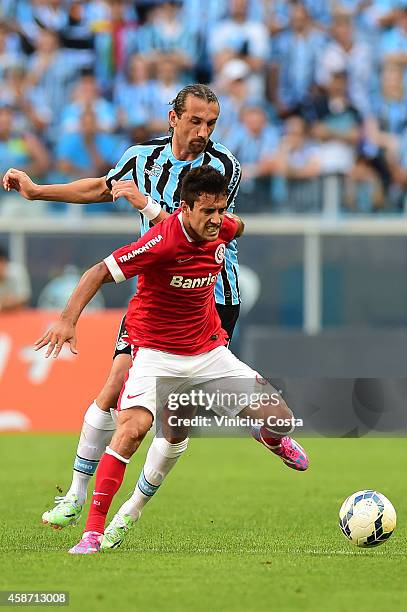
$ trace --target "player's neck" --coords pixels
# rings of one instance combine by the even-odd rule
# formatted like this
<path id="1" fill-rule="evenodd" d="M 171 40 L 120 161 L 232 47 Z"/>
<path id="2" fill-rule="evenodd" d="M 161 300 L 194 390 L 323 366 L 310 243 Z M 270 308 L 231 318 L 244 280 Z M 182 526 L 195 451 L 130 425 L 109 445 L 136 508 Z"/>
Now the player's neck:
<path id="1" fill-rule="evenodd" d="M 202 242 L 202 238 L 193 230 L 188 220 L 188 219 L 185 218 L 183 214 L 181 216 L 181 224 L 185 234 L 187 234 L 187 235 L 191 241 L 196 242 Z"/>
<path id="2" fill-rule="evenodd" d="M 176 139 L 177 138 L 173 137 L 171 142 L 171 146 L 172 152 L 175 158 L 181 161 L 190 161 L 194 160 L 202 154 L 194 154 L 189 151 L 188 148 L 183 147 Z"/>

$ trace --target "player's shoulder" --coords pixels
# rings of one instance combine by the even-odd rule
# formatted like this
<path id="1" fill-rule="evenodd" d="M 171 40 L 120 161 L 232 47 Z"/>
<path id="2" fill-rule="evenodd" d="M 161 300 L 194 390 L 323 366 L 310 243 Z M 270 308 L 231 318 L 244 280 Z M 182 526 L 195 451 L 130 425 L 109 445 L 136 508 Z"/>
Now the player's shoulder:
<path id="1" fill-rule="evenodd" d="M 231 241 L 236 235 L 239 228 L 239 224 L 235 216 L 236 215 L 231 214 L 227 212 L 224 216 L 222 224 L 219 235 L 219 238 L 227 243 Z"/>
<path id="2" fill-rule="evenodd" d="M 239 221 L 236 215 L 232 213 L 228 212 L 226 212 L 223 221 L 222 226 L 224 225 L 226 226 L 224 227 L 237 229 L 239 225 Z"/>
<path id="3" fill-rule="evenodd" d="M 229 172 L 233 174 L 240 171 L 240 163 L 231 151 L 223 144 L 219 142 L 209 141 L 206 150 L 208 154 L 212 156 L 213 159 L 217 161 L 220 166 L 222 166 L 226 169 L 230 168 Z"/>
<path id="4" fill-rule="evenodd" d="M 165 145 L 169 143 L 170 141 L 170 136 L 168 135 L 163 135 L 165 136 L 156 137 L 142 142 L 135 146 L 139 146 L 144 147 L 149 146 L 156 146 Z"/>
<path id="5" fill-rule="evenodd" d="M 235 159 L 237 161 L 235 157 L 228 147 L 227 147 L 223 144 L 221 142 L 209 140 L 207 147 L 207 151 L 210 153 L 216 153 L 224 155 L 231 159 Z"/>
<path id="6" fill-rule="evenodd" d="M 170 143 L 170 136 L 166 136 L 158 137 L 142 142 L 134 146 L 138 147 L 139 151 L 143 151 L 145 152 L 149 151 L 153 151 L 157 148 L 163 148 Z"/>
<path id="7" fill-rule="evenodd" d="M 125 151 L 124 156 L 128 159 L 136 157 L 141 154 L 150 154 L 155 148 L 160 147 L 165 147 L 170 141 L 169 136 L 162 136 L 164 137 L 159 137 L 140 143 L 135 144 L 131 146 Z"/>

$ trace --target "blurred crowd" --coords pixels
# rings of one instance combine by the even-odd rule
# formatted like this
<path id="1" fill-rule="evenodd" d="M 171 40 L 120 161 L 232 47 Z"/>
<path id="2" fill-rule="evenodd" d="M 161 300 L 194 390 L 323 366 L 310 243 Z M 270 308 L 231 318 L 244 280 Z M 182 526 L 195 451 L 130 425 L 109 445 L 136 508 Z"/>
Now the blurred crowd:
<path id="1" fill-rule="evenodd" d="M 239 199 L 240 210 L 258 212 L 320 212 L 327 195 L 326 179 L 335 175 L 341 209 L 363 213 L 404 210 L 406 202 L 407 180 L 407 0 L 180 0 L 164 1 L 0 0 L 0 175 L 12 166 L 24 169 L 39 182 L 64 182 L 87 176 L 101 176 L 113 166 L 129 145 L 166 132 L 169 103 L 181 87 L 190 82 L 209 82 L 220 99 L 221 113 L 214 136 L 234 152 L 242 164 L 243 176 Z M 8 211 L 7 194 L 1 194 L 0 213 Z M 107 204 L 92 208 L 93 212 L 118 209 Z M 52 213 L 63 209 L 51 204 L 45 209 Z"/>

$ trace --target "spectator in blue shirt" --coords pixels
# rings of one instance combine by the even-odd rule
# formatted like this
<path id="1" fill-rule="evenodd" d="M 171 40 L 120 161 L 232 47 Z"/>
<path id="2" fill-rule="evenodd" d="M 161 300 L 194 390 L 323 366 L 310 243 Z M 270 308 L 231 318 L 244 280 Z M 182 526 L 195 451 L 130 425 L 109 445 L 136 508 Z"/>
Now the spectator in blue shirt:
<path id="1" fill-rule="evenodd" d="M 324 94 L 315 97 L 305 113 L 308 120 L 313 123 L 311 130 L 313 136 L 320 144 L 323 151 L 323 164 L 325 172 L 340 173 L 346 173 L 353 165 L 355 154 L 355 150 L 360 141 L 363 122 L 362 118 L 356 109 L 352 106 L 347 93 L 347 73 L 340 72 L 332 75 Z"/>
<path id="2" fill-rule="evenodd" d="M 20 49 L 18 40 L 15 34 L 10 33 L 10 29 L 5 21 L 0 21 L 0 77 L 3 77 L 5 70 L 12 67 L 19 65 L 23 62 L 23 58 Z"/>
<path id="3" fill-rule="evenodd" d="M 320 208 L 321 204 L 319 176 L 322 172 L 322 151 L 320 145 L 310 138 L 308 126 L 302 117 L 294 115 L 286 119 L 284 126 L 284 132 L 277 149 L 271 161 L 271 169 L 279 180 L 277 184 L 279 189 L 275 189 L 275 197 L 283 201 L 285 212 L 317 212 Z"/>
<path id="4" fill-rule="evenodd" d="M 73 89 L 72 98 L 72 102 L 66 106 L 62 114 L 61 127 L 64 132 L 72 132 L 77 131 L 80 124 L 80 119 L 82 114 L 85 109 L 91 108 L 95 115 L 98 127 L 98 129 L 108 132 L 113 131 L 117 124 L 117 114 L 114 105 L 101 95 L 99 85 L 94 75 L 90 73 L 85 72 L 75 84 Z"/>
<path id="5" fill-rule="evenodd" d="M 369 107 L 369 100 L 372 74 L 374 70 L 374 60 L 372 47 L 366 41 L 360 40 L 354 28 L 351 16 L 346 11 L 336 12 L 331 30 L 333 38 L 326 46 L 320 55 L 317 70 L 317 81 L 320 86 L 327 87 L 333 74 L 341 72 L 348 74 L 348 94 L 353 106 L 361 113 L 365 115 Z"/>
<path id="6" fill-rule="evenodd" d="M 388 156 L 396 157 L 398 148 L 398 137 L 402 132 L 407 123 L 407 96 L 406 87 L 403 78 L 403 68 L 398 64 L 391 63 L 383 66 L 380 82 L 380 88 L 376 95 L 372 101 L 371 113 L 367 122 L 367 135 L 371 143 L 379 148 L 383 148 Z"/>
<path id="7" fill-rule="evenodd" d="M 78 129 L 72 132 L 66 133 L 62 136 L 58 144 L 57 153 L 58 170 L 66 176 L 67 180 L 73 180 L 84 177 L 106 175 L 121 153 L 120 143 L 115 135 L 103 132 L 98 125 L 97 117 L 91 108 L 85 108 L 80 115 Z"/>
<path id="8" fill-rule="evenodd" d="M 188 23 L 193 33 L 206 37 L 219 20 L 224 18 L 226 16 L 229 5 L 229 0 L 205 0 L 205 3 L 200 0 L 184 0 L 182 8 L 182 19 L 187 23 Z"/>
<path id="9" fill-rule="evenodd" d="M 0 176 L 2 177 L 8 168 L 13 167 L 17 167 L 35 178 L 40 179 L 43 177 L 49 166 L 50 160 L 47 150 L 40 140 L 31 132 L 26 130 L 22 133 L 15 128 L 15 116 L 13 108 L 7 107 L 0 107 Z"/>
<path id="10" fill-rule="evenodd" d="M 78 129 L 74 131 L 63 134 L 58 144 L 56 152 L 56 169 L 58 173 L 57 178 L 58 182 L 70 181 L 91 176 L 104 176 L 120 157 L 127 146 L 115 135 L 102 131 L 98 126 L 97 118 L 91 107 L 83 110 L 80 116 Z M 97 214 L 103 212 L 114 212 L 122 208 L 122 203 L 113 203 L 94 204 L 84 209 L 86 214 Z M 50 202 L 49 209 L 59 214 L 67 210 L 59 204 L 54 209 L 54 205 Z M 54 174 L 52 180 L 56 179 Z"/>
<path id="11" fill-rule="evenodd" d="M 178 92 L 182 89 L 183 85 L 180 79 L 180 73 L 178 67 L 169 59 L 164 56 L 156 67 L 155 74 L 155 78 L 152 82 L 152 94 L 150 100 L 150 115 L 149 128 L 153 135 L 161 134 L 166 132 L 168 128 L 168 114 L 171 101 L 174 100 Z"/>
<path id="12" fill-rule="evenodd" d="M 23 65 L 10 67 L 5 72 L 1 89 L 0 90 L 0 104 L 12 107 L 14 111 L 14 125 L 19 129 L 21 133 L 25 131 L 33 131 L 41 135 L 46 131 L 52 120 L 52 115 L 50 110 L 46 105 L 46 101 L 39 98 L 36 90 L 30 87 L 27 72 Z"/>
<path id="13" fill-rule="evenodd" d="M 114 85 L 114 102 L 118 112 L 120 125 L 126 129 L 130 126 L 135 126 L 149 123 L 150 117 L 150 107 L 153 101 L 154 95 L 154 86 L 150 76 L 150 68 L 149 64 L 144 56 L 139 54 L 132 54 L 128 60 L 128 64 L 124 73 L 117 76 Z"/>
<path id="14" fill-rule="evenodd" d="M 84 0 L 74 0 L 65 10 L 67 17 L 66 23 L 60 31 L 62 45 L 65 50 L 69 62 L 74 68 L 77 73 L 84 69 L 94 69 L 95 61 L 95 47 L 94 34 L 91 29 L 91 25 L 87 17 L 87 2 Z"/>
<path id="15" fill-rule="evenodd" d="M 279 141 L 279 133 L 276 127 L 269 122 L 265 110 L 260 106 L 245 106 L 240 113 L 240 123 L 235 125 L 225 143 L 240 161 L 242 168 L 242 180 L 240 189 L 239 210 L 247 210 L 253 212 L 259 211 L 262 206 L 269 206 L 272 169 L 271 159 L 277 150 Z"/>
<path id="16" fill-rule="evenodd" d="M 39 32 L 35 41 L 34 52 L 29 58 L 27 67 L 28 71 L 28 82 L 31 89 L 36 92 L 35 95 L 50 112 L 50 131 L 48 135 L 51 140 L 55 140 L 58 136 L 57 129 L 69 95 L 75 72 L 67 60 L 65 53 L 61 48 L 59 36 L 55 31 L 43 29 Z"/>
<path id="17" fill-rule="evenodd" d="M 379 47 L 379 52 L 382 62 L 391 62 L 400 64 L 403 68 L 407 68 L 407 7 L 399 9 L 397 13 L 397 19 L 394 26 L 389 30 L 385 31 L 382 35 Z"/>
<path id="18" fill-rule="evenodd" d="M 313 28 L 308 14 L 304 6 L 296 3 L 291 7 L 290 24 L 289 29 L 278 36 L 275 41 L 272 52 L 273 70 L 273 78 L 276 82 L 275 102 L 280 115 L 285 116 L 297 108 L 310 92 L 314 80 L 317 60 L 322 48 L 324 40 L 323 34 Z"/>
<path id="19" fill-rule="evenodd" d="M 196 60 L 196 36 L 188 24 L 182 20 L 182 3 L 178 0 L 165 0 L 153 11 L 151 19 L 137 30 L 134 38 L 133 51 L 143 54 L 154 67 L 158 64 L 163 56 L 175 63 L 178 69 L 189 76 Z"/>
<path id="20" fill-rule="evenodd" d="M 30 54 L 37 43 L 37 39 L 43 30 L 47 30 L 59 33 L 66 25 L 68 21 L 68 15 L 63 0 L 54 0 L 31 2 L 24 0 L 19 2 L 15 2 L 16 7 L 14 27 L 20 36 L 22 45 L 26 52 Z"/>
<path id="21" fill-rule="evenodd" d="M 220 21 L 214 27 L 208 38 L 208 51 L 216 73 L 220 70 L 225 63 L 234 58 L 243 58 L 254 73 L 261 73 L 269 55 L 269 39 L 267 27 L 259 21 L 251 21 L 248 16 L 248 5 L 247 0 L 231 0 L 229 17 Z"/>
<path id="22" fill-rule="evenodd" d="M 253 88 L 251 71 L 248 64 L 243 59 L 232 59 L 224 65 L 217 78 L 214 88 L 218 93 L 222 111 L 217 122 L 215 136 L 216 140 L 223 142 L 227 140 L 234 128 L 239 122 L 240 113 L 245 106 L 254 102 L 263 102 L 262 97 L 256 96 L 255 93 L 256 87 Z"/>

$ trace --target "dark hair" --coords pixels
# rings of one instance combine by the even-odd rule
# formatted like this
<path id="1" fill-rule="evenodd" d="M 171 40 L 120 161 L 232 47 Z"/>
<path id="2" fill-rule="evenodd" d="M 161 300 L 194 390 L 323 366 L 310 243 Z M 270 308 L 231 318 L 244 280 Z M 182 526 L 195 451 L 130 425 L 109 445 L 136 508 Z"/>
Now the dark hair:
<path id="1" fill-rule="evenodd" d="M 195 202 L 201 194 L 205 193 L 218 196 L 227 195 L 228 182 L 224 175 L 210 165 L 203 165 L 189 171 L 182 182 L 181 193 L 181 200 L 185 201 L 192 210 Z"/>
<path id="2" fill-rule="evenodd" d="M 215 103 L 220 107 L 219 101 L 215 93 L 206 85 L 197 83 L 185 86 L 184 88 L 180 90 L 175 98 L 170 103 L 178 118 L 186 111 L 186 101 L 189 96 L 193 96 L 209 103 Z M 170 127 L 169 130 L 172 135 L 173 129 Z"/>

